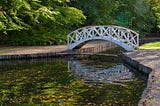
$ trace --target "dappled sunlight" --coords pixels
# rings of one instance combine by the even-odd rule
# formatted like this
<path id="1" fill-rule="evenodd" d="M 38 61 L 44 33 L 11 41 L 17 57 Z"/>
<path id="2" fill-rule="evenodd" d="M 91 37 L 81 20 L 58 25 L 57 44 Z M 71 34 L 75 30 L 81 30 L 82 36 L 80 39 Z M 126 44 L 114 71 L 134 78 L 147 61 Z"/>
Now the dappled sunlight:
<path id="1" fill-rule="evenodd" d="M 147 43 L 140 46 L 139 49 L 147 49 L 145 50 L 150 49 L 160 49 L 160 42 L 150 42 L 152 43 Z"/>
<path id="2" fill-rule="evenodd" d="M 113 104 L 117 105 L 121 104 L 128 105 L 134 104 L 136 106 L 140 98 L 142 92 L 146 84 L 141 80 L 138 79 L 132 72 L 128 70 L 123 66 L 118 65 L 112 68 L 116 64 L 108 65 L 113 63 L 106 62 L 107 67 L 103 68 L 103 65 L 98 65 L 98 61 L 85 62 L 85 60 L 74 60 L 72 59 L 72 63 L 77 63 L 75 64 L 69 64 L 71 61 L 65 60 L 52 60 L 51 59 L 44 61 L 22 61 L 14 63 L 14 62 L 3 64 L 0 67 L 0 104 L 3 105 L 53 105 L 66 106 L 89 105 L 99 105 L 103 104 L 104 105 Z M 105 78 L 106 74 L 113 75 L 113 78 L 117 78 L 119 79 L 114 81 L 119 83 L 116 84 L 107 82 L 106 80 L 101 80 L 85 81 L 85 78 L 89 78 L 96 73 L 99 75 L 94 78 Z M 88 74 L 83 74 L 81 75 L 77 73 L 86 73 Z M 122 70 L 118 70 L 120 66 Z M 106 78 L 111 81 L 113 79 Z M 92 71 L 89 75 L 89 71 Z M 121 79 L 123 81 L 117 81 Z M 124 79 L 127 78 L 127 80 Z M 76 68 L 73 67 L 78 67 Z"/>

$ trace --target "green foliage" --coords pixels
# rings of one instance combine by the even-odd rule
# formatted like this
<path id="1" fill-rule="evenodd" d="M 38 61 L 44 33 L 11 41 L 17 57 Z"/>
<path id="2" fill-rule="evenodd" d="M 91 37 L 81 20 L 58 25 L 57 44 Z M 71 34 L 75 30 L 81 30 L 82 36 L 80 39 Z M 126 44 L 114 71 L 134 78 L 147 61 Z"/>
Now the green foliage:
<path id="1" fill-rule="evenodd" d="M 72 5 L 83 11 L 87 18 L 86 21 L 85 25 L 97 25 L 101 24 L 102 25 L 113 24 L 113 20 L 114 21 L 112 17 L 112 14 L 111 14 L 115 9 L 116 11 L 117 5 L 117 4 L 116 0 L 72 0 Z"/>
<path id="2" fill-rule="evenodd" d="M 152 11 L 153 11 L 154 15 L 156 15 L 157 22 L 159 29 L 160 27 L 160 0 L 148 0 L 149 4 L 150 3 Z"/>
<path id="3" fill-rule="evenodd" d="M 154 15 L 153 16 L 153 11 L 151 11 L 150 7 L 150 3 L 149 3 L 145 0 L 111 0 L 86 0 L 73 0 L 74 5 L 73 3 L 72 5 L 82 10 L 86 16 L 87 17 L 85 25 L 95 25 L 99 24 L 104 25 L 116 25 L 126 27 L 134 30 L 141 34 L 140 35 L 140 36 L 144 36 L 148 33 L 150 33 L 153 28 L 154 28 L 156 23 L 156 19 Z"/>
<path id="4" fill-rule="evenodd" d="M 138 0 L 140 1 L 134 0 L 120 0 L 119 3 L 119 7 L 116 12 L 117 15 L 116 18 L 117 21 L 116 21 L 118 25 L 133 29 L 134 30 L 141 34 L 140 35 L 141 37 L 147 34 L 148 33 L 150 33 L 152 28 L 154 27 L 155 22 L 155 18 L 152 13 L 152 11 L 150 11 L 150 4 L 145 0 Z"/>
<path id="5" fill-rule="evenodd" d="M 28 4 L 27 3 L 25 0 L 15 0 L 17 1 L 11 0 L 1 0 L 0 3 L 0 11 L 1 9 L 0 14 L 1 14 L 0 17 L 0 21 L 1 25 L 0 27 L 3 29 L 0 29 L 0 31 L 4 31 L 7 32 L 5 31 L 15 30 L 28 29 L 29 27 L 28 23 L 25 23 L 23 20 L 24 17 L 25 19 L 25 16 L 30 15 L 26 12 L 24 11 L 30 11 L 30 5 Z"/>
<path id="6" fill-rule="evenodd" d="M 129 12 L 119 12 L 118 16 L 116 16 L 116 23 L 118 26 L 122 26 L 128 28 L 131 26 L 132 22 L 131 17 L 131 13 Z"/>
<path id="7" fill-rule="evenodd" d="M 153 32 L 158 27 L 160 27 L 160 0 L 102 0 L 0 0 L 0 36 L 1 34 L 0 41 L 1 43 L 5 42 L 12 45 L 46 45 L 61 44 L 66 42 L 66 35 L 73 30 L 83 26 L 94 25 L 116 25 L 126 27 L 134 30 L 141 34 L 139 36 L 143 37 L 152 31 Z M 3 36 L 8 35 L 5 37 Z"/>
<path id="8" fill-rule="evenodd" d="M 20 45 L 52 45 L 65 44 L 66 42 L 66 38 L 67 40 L 66 36 L 61 36 L 63 35 L 67 35 L 67 31 L 68 33 L 70 32 L 65 30 L 64 32 L 63 30 L 61 31 L 57 30 L 53 32 L 54 31 L 46 30 L 46 28 L 41 26 L 42 27 L 37 27 L 39 26 L 35 27 L 38 29 L 34 30 L 33 29 L 28 31 L 25 31 L 21 32 L 23 31 L 12 32 L 12 35 L 14 36 L 9 36 L 8 43 L 11 45 L 17 45 L 15 46 Z"/>
<path id="9" fill-rule="evenodd" d="M 7 34 L 8 38 L 7 44 L 20 45 L 46 45 L 61 44 L 65 42 L 66 36 L 69 30 L 70 29 L 74 26 L 78 26 L 78 25 L 82 24 L 85 19 L 85 17 L 82 12 L 82 11 L 77 9 L 73 7 L 68 6 L 69 0 L 17 0 L 1 0 L 0 3 L 0 33 L 3 34 Z"/>

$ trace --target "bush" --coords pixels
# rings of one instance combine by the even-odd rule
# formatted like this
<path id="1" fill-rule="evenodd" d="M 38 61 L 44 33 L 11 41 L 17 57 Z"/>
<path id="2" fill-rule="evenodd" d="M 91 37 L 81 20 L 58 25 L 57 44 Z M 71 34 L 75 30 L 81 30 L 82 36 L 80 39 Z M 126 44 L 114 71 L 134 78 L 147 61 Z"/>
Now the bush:
<path id="1" fill-rule="evenodd" d="M 13 45 L 17 46 L 21 45 L 22 47 L 22 45 L 29 46 L 38 46 L 53 45 L 66 44 L 67 35 L 68 34 L 63 32 L 63 30 L 61 33 L 57 33 L 57 34 L 51 32 L 41 33 L 42 34 L 38 33 L 32 33 L 32 36 L 30 32 L 24 31 L 23 32 L 13 33 L 13 36 L 8 36 L 8 41 L 7 41 L 9 45 Z"/>

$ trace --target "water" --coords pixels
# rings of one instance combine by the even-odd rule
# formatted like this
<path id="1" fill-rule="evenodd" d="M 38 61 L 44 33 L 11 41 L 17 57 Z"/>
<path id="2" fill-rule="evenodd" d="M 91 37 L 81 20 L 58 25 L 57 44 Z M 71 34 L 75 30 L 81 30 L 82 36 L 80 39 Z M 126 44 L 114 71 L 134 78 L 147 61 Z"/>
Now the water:
<path id="1" fill-rule="evenodd" d="M 146 83 L 138 78 L 135 73 L 131 70 L 124 66 L 123 64 L 113 60 L 112 62 L 103 60 L 103 61 L 96 59 L 76 59 L 72 58 L 70 59 L 55 59 L 43 60 L 23 61 L 5 62 L 1 63 L 0 68 L 0 104 L 3 106 L 63 106 L 137 106 L 138 102 L 140 99 L 142 92 L 146 86 Z"/>

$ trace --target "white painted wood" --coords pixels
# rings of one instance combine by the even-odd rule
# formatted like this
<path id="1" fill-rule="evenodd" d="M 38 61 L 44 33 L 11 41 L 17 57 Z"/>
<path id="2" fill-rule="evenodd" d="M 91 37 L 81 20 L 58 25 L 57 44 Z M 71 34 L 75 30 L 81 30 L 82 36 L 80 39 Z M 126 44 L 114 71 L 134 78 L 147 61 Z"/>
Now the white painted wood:
<path id="1" fill-rule="evenodd" d="M 136 48 L 138 48 L 139 44 L 139 34 L 132 30 L 122 27 L 118 26 L 114 26 L 110 25 L 111 26 L 88 26 L 81 28 L 78 29 L 74 31 L 67 35 L 68 49 L 69 50 L 75 49 L 74 48 L 82 43 L 92 40 L 106 40 L 114 43 L 117 44 L 122 47 L 126 50 L 128 51 L 132 51 Z"/>

